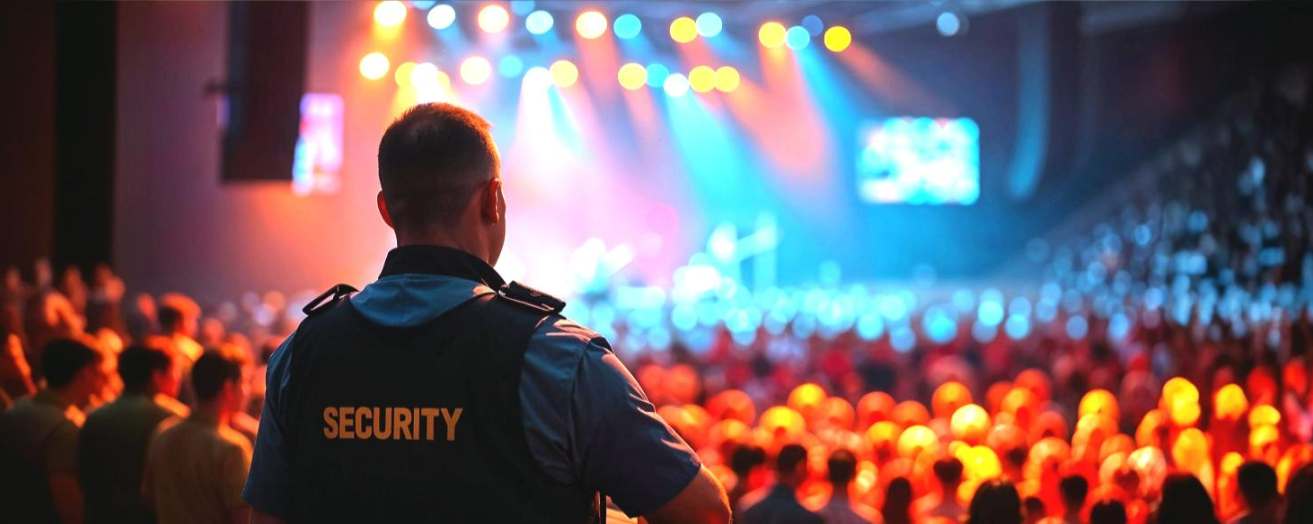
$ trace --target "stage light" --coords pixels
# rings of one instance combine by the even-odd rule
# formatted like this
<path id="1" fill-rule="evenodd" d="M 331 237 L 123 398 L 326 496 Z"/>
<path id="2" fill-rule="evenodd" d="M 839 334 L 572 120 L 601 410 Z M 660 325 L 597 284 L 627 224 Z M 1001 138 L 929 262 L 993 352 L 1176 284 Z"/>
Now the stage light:
<path id="1" fill-rule="evenodd" d="M 553 83 L 559 87 L 564 88 L 574 85 L 578 81 L 579 72 L 577 66 L 568 60 L 561 59 L 551 64 L 550 68 L 550 72 Z"/>
<path id="2" fill-rule="evenodd" d="M 397 85 L 403 87 L 409 84 L 411 79 L 411 75 L 416 65 L 414 62 L 405 62 L 397 67 L 394 74 L 394 78 Z"/>
<path id="3" fill-rule="evenodd" d="M 524 71 L 524 63 L 517 55 L 505 55 L 498 61 L 498 71 L 501 76 L 511 78 L 518 76 Z"/>
<path id="4" fill-rule="evenodd" d="M 522 86 L 525 90 L 536 89 L 544 89 L 550 86 L 552 82 L 551 75 L 547 68 L 540 66 L 536 66 L 530 68 L 526 71 L 522 80 Z"/>
<path id="5" fill-rule="evenodd" d="M 938 31 L 942 36 L 949 37 L 957 35 L 961 28 L 961 19 L 954 13 L 950 11 L 945 11 L 938 16 L 936 20 L 936 27 Z"/>
<path id="6" fill-rule="evenodd" d="M 540 10 L 530 13 L 525 19 L 525 27 L 528 32 L 535 35 L 541 35 L 546 33 L 552 29 L 554 25 L 554 18 L 549 12 Z"/>
<path id="7" fill-rule="evenodd" d="M 595 39 L 600 37 L 606 32 L 608 21 L 605 15 L 598 11 L 592 10 L 582 12 L 576 19 L 575 28 L 579 35 L 586 39 Z"/>
<path id="8" fill-rule="evenodd" d="M 785 40 L 788 47 L 794 50 L 800 50 L 806 48 L 810 41 L 810 35 L 805 28 L 798 26 L 793 26 L 787 30 Z"/>
<path id="9" fill-rule="evenodd" d="M 787 29 L 781 24 L 773 21 L 764 23 L 760 28 L 758 33 L 759 39 L 762 45 L 768 48 L 778 48 L 785 43 Z"/>
<path id="10" fill-rule="evenodd" d="M 612 29 L 616 36 L 622 39 L 629 39 L 637 37 L 640 34 L 642 26 L 641 20 L 635 14 L 623 14 L 613 20 Z"/>
<path id="11" fill-rule="evenodd" d="M 492 74 L 492 68 L 490 63 L 486 58 L 479 56 L 473 56 L 464 60 L 460 66 L 460 75 L 463 81 L 471 85 L 480 85 L 486 82 Z"/>
<path id="12" fill-rule="evenodd" d="M 412 87 L 418 90 L 437 85 L 439 81 L 439 70 L 434 64 L 426 62 L 424 63 L 416 64 L 411 68 L 409 74 L 405 77 Z M 397 74 L 400 78 L 400 67 Z"/>
<path id="13" fill-rule="evenodd" d="M 371 80 L 377 80 L 387 74 L 390 67 L 389 59 L 380 52 L 372 52 L 365 55 L 361 60 L 359 64 L 359 70 L 362 76 Z"/>
<path id="14" fill-rule="evenodd" d="M 660 63 L 651 63 L 646 68 L 647 86 L 654 88 L 659 88 L 663 87 L 666 80 L 670 73 L 669 68 Z"/>
<path id="15" fill-rule="evenodd" d="M 807 15 L 802 20 L 800 24 L 802 27 L 806 28 L 810 35 L 814 37 L 820 36 L 824 30 L 824 25 L 821 19 L 815 15 Z"/>
<path id="16" fill-rule="evenodd" d="M 375 8 L 373 14 L 374 20 L 378 25 L 386 27 L 392 27 L 397 26 L 403 23 L 407 15 L 408 10 L 403 2 L 392 0 L 387 0 L 379 3 Z"/>
<path id="17" fill-rule="evenodd" d="M 444 29 L 452 25 L 456 18 L 456 14 L 455 10 L 451 5 L 445 4 L 441 4 L 432 8 L 428 13 L 426 19 L 429 26 L 439 30 Z"/>
<path id="18" fill-rule="evenodd" d="M 636 90 L 641 88 L 646 85 L 647 79 L 647 71 L 642 65 L 635 63 L 626 63 L 618 70 L 618 80 L 622 87 L 628 90 Z"/>
<path id="19" fill-rule="evenodd" d="M 675 73 L 667 76 L 663 83 L 663 88 L 667 95 L 674 97 L 682 96 L 688 92 L 689 88 L 689 81 L 683 74 Z"/>
<path id="20" fill-rule="evenodd" d="M 696 39 L 698 32 L 697 23 L 691 18 L 686 16 L 675 19 L 671 24 L 669 29 L 669 33 L 672 39 L 679 43 L 688 43 Z"/>
<path id="21" fill-rule="evenodd" d="M 715 70 L 715 89 L 724 93 L 730 93 L 737 89 L 741 83 L 741 76 L 737 69 L 731 66 L 723 66 Z"/>
<path id="22" fill-rule="evenodd" d="M 715 71 L 709 66 L 702 65 L 694 67 L 688 74 L 688 80 L 691 88 L 698 93 L 704 93 L 712 91 L 715 87 Z"/>
<path id="23" fill-rule="evenodd" d="M 499 4 L 489 4 L 480 10 L 477 18 L 479 27 L 484 31 L 490 33 L 497 33 L 505 30 L 509 23 L 510 16 L 506 9 Z"/>
<path id="24" fill-rule="evenodd" d="M 511 12 L 517 15 L 524 16 L 535 10 L 536 2 L 533 0 L 510 0 L 510 8 Z"/>
<path id="25" fill-rule="evenodd" d="M 852 37 L 851 33 L 846 27 L 840 26 L 834 26 L 825 31 L 823 39 L 825 47 L 832 52 L 841 52 L 847 49 L 851 45 Z"/>
<path id="26" fill-rule="evenodd" d="M 704 38 L 711 38 L 716 36 L 722 32 L 723 24 L 721 17 L 715 13 L 711 12 L 704 12 L 698 16 L 695 22 L 697 33 Z"/>

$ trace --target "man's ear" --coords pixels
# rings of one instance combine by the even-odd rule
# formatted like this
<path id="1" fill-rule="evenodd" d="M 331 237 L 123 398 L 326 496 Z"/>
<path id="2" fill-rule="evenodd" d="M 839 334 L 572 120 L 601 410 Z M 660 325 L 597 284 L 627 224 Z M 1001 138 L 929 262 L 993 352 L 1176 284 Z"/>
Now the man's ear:
<path id="1" fill-rule="evenodd" d="M 378 210 L 384 222 L 391 228 L 395 229 L 394 223 L 389 211 L 388 211 L 385 199 L 382 191 L 379 191 L 376 198 Z"/>
<path id="2" fill-rule="evenodd" d="M 493 223 L 497 223 L 501 221 L 504 213 L 504 202 L 501 196 L 501 182 L 499 178 L 494 178 L 485 186 L 480 197 L 481 215 L 486 222 Z"/>

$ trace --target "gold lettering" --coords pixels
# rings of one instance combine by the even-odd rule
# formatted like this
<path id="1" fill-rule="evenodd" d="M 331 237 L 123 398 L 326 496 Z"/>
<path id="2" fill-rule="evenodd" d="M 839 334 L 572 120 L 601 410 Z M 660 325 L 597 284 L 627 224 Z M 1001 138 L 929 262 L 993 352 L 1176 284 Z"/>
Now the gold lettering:
<path id="1" fill-rule="evenodd" d="M 356 409 L 355 416 L 356 436 L 360 439 L 367 439 L 371 437 L 371 427 L 369 423 L 362 419 L 371 418 L 372 416 L 372 410 L 362 406 Z"/>
<path id="2" fill-rule="evenodd" d="M 338 412 L 337 407 L 333 406 L 324 407 L 323 414 L 323 418 L 325 426 L 323 430 L 325 438 L 330 439 L 336 439 L 338 435 L 338 429 L 337 418 Z"/>
<path id="3" fill-rule="evenodd" d="M 426 429 L 425 440 L 431 441 L 434 440 L 435 430 L 434 418 L 438 415 L 438 409 L 434 408 L 421 408 L 419 411 L 421 416 L 425 419 Z"/>
<path id="4" fill-rule="evenodd" d="M 353 413 L 356 408 L 352 406 L 342 406 L 339 411 L 339 427 L 340 425 L 339 438 L 347 440 L 354 439 L 355 437 L 353 425 L 354 421 Z"/>
<path id="5" fill-rule="evenodd" d="M 456 430 L 456 425 L 463 411 L 463 408 L 455 408 L 454 411 L 449 412 L 447 408 L 441 408 L 440 412 L 446 423 L 447 429 L 447 441 L 451 442 L 455 440 Z"/>
<path id="6" fill-rule="evenodd" d="M 402 407 L 394 408 L 395 418 L 395 429 L 393 439 L 400 439 L 413 440 L 411 428 L 411 421 L 412 415 L 409 408 Z"/>
<path id="7" fill-rule="evenodd" d="M 422 439 L 422 437 L 419 428 L 420 418 L 419 411 L 419 407 L 412 408 L 413 426 L 413 436 L 412 440 L 418 440 Z"/>
<path id="8" fill-rule="evenodd" d="M 383 412 L 381 417 L 379 412 L 380 408 L 374 406 L 373 411 L 373 427 L 374 437 L 381 440 L 385 440 L 392 436 L 393 431 L 392 416 L 393 408 L 383 408 Z"/>

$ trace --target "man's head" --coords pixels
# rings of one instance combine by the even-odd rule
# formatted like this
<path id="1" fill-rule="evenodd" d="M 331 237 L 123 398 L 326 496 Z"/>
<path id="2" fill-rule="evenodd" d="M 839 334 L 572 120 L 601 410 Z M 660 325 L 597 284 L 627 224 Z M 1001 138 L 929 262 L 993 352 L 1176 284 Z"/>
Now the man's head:
<path id="1" fill-rule="evenodd" d="M 206 350 L 192 367 L 192 383 L 198 400 L 202 403 L 213 403 L 221 411 L 236 412 L 241 410 L 246 399 L 245 367 L 248 359 L 239 349 L 232 347 L 222 347 L 217 349 Z"/>
<path id="2" fill-rule="evenodd" d="M 776 471 L 779 482 L 786 485 L 795 486 L 800 485 L 806 477 L 806 471 L 807 451 L 803 446 L 795 444 L 787 444 L 782 447 L 776 458 Z"/>
<path id="3" fill-rule="evenodd" d="M 162 394 L 177 398 L 181 381 L 174 359 L 166 352 L 160 349 L 137 345 L 126 348 L 118 357 L 118 372 L 123 382 L 125 391 L 130 393 L 149 394 Z"/>
<path id="4" fill-rule="evenodd" d="M 501 191 L 499 157 L 486 120 L 471 111 L 446 103 L 419 104 L 398 118 L 386 131 L 380 143 L 378 156 L 381 191 L 378 197 L 379 210 L 385 221 L 395 230 L 399 244 L 440 244 L 463 249 L 494 264 L 500 254 L 505 235 L 505 204 Z"/>
<path id="5" fill-rule="evenodd" d="M 1250 509 L 1263 507 L 1278 497 L 1277 484 L 1277 479 L 1274 469 L 1266 463 L 1259 461 L 1250 461 L 1241 465 L 1237 471 L 1237 482 L 1240 493 L 1246 504 Z"/>
<path id="6" fill-rule="evenodd" d="M 961 461 L 954 457 L 948 457 L 937 460 L 933 463 L 932 470 L 935 477 L 946 492 L 956 492 L 956 487 L 961 483 L 963 474 L 963 465 Z"/>
<path id="7" fill-rule="evenodd" d="M 188 337 L 195 337 L 199 328 L 200 307 L 193 299 L 179 293 L 166 293 L 159 298 L 158 319 L 162 332 L 166 335 L 184 335 Z"/>
<path id="8" fill-rule="evenodd" d="M 78 341 L 70 339 L 56 339 L 47 344 L 41 356 L 42 367 L 47 386 L 63 395 L 67 400 L 79 406 L 85 406 L 93 397 L 104 389 L 108 377 L 104 369 L 103 355 L 94 349 Z"/>
<path id="9" fill-rule="evenodd" d="M 827 473 L 828 479 L 832 485 L 836 487 L 845 486 L 849 484 L 855 476 L 857 461 L 855 455 L 851 452 L 845 449 L 839 449 L 832 452 L 828 458 L 827 463 Z"/>
<path id="10" fill-rule="evenodd" d="M 1083 476 L 1077 475 L 1070 475 L 1061 479 L 1059 486 L 1063 502 L 1067 512 L 1076 512 L 1081 510 L 1085 502 L 1088 492 L 1089 485 L 1087 481 Z"/>

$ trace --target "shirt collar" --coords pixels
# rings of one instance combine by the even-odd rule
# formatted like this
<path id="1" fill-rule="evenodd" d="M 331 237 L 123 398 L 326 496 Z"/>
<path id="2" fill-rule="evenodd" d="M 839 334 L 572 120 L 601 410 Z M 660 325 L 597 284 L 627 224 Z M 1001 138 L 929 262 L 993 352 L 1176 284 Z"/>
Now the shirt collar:
<path id="1" fill-rule="evenodd" d="M 402 274 L 412 273 L 446 275 L 479 282 L 493 289 L 500 289 L 506 283 L 492 266 L 471 254 L 462 250 L 447 247 L 424 245 L 411 245 L 398 247 L 388 252 L 380 278 Z"/>

